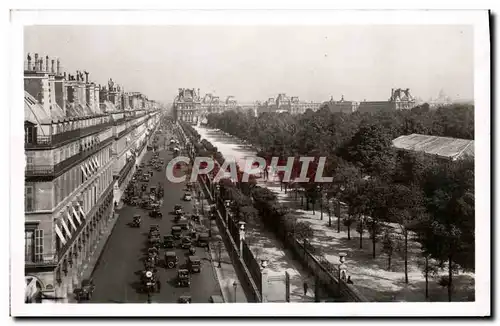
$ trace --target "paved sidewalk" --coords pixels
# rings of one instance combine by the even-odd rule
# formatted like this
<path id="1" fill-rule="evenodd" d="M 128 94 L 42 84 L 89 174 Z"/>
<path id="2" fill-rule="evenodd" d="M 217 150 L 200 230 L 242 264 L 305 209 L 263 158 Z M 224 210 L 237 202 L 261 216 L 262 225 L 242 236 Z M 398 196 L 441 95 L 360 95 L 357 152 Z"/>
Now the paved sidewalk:
<path id="1" fill-rule="evenodd" d="M 273 233 L 267 230 L 258 218 L 253 225 L 247 224 L 246 229 L 246 242 L 257 261 L 267 260 L 270 275 L 277 276 L 284 276 L 287 271 L 290 276 L 290 302 L 314 302 L 314 278 L 303 268 L 301 264 L 293 259 L 293 254 L 288 250 L 284 248 L 282 244 Z M 239 160 L 248 155 L 256 155 L 251 151 L 245 150 L 235 144 L 229 144 L 219 141 L 207 133 L 206 129 L 196 127 L 195 129 L 200 133 L 201 137 L 211 142 L 226 158 L 231 157 Z M 285 302 L 286 293 L 284 280 L 281 282 L 277 281 L 268 285 L 268 294 L 267 298 L 268 302 Z M 303 285 L 305 281 L 308 285 L 308 292 L 304 296 Z"/>
<path id="2" fill-rule="evenodd" d="M 211 242 L 209 246 L 210 254 L 209 256 L 216 276 L 220 286 L 222 296 L 226 303 L 244 303 L 248 302 L 244 290 L 239 284 L 239 280 L 226 248 L 222 243 L 220 250 L 218 243 Z M 203 225 L 207 225 L 205 221 L 210 205 L 209 201 L 207 199 L 203 199 L 203 206 L 197 197 L 195 204 L 195 206 L 200 213 L 200 223 Z M 211 223 L 212 238 L 216 238 L 220 233 L 219 229 L 215 223 Z M 233 284 L 237 282 L 236 293 Z M 202 205 L 203 207 L 203 213 L 202 210 Z"/>
<path id="3" fill-rule="evenodd" d="M 119 217 L 118 211 L 123 207 L 123 203 L 121 201 L 117 207 L 115 211 L 114 217 L 110 219 L 107 229 L 103 230 L 102 236 L 85 262 L 83 262 L 83 266 L 82 270 L 79 274 L 79 279 L 82 280 L 87 279 L 91 277 L 94 270 L 97 266 L 99 262 L 101 255 L 114 228 Z M 68 303 L 77 303 L 77 302 L 72 294 L 68 294 Z"/>

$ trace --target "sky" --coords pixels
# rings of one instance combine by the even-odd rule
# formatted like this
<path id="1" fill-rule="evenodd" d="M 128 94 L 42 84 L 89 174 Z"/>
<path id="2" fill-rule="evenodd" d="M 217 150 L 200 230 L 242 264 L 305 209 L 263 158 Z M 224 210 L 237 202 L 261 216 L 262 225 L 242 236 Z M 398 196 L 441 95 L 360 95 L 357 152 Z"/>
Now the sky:
<path id="1" fill-rule="evenodd" d="M 473 100 L 474 71 L 473 52 L 473 29 L 469 26 L 447 25 L 414 25 L 260 26 L 76 26 L 26 26 L 24 33 L 24 52 L 59 58 L 64 71 L 72 74 L 77 70 L 90 72 L 89 79 L 99 84 L 106 84 L 110 77 L 127 91 L 142 92 L 151 99 L 167 103 L 172 102 L 179 88 L 200 88 L 201 94 L 213 93 L 223 99 L 231 94 L 239 102 L 263 101 L 282 93 L 308 101 L 325 101 L 331 98 L 361 101 L 366 100 L 388 100 L 392 88 L 410 88 L 412 94 L 424 100 L 437 96 L 441 89 L 454 100 Z"/>

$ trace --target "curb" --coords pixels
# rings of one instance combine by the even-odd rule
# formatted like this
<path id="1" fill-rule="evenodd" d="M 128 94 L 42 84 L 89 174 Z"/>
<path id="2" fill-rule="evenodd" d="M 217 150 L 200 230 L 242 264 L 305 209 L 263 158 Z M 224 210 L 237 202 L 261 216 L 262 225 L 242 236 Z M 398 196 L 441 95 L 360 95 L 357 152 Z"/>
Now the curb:
<path id="1" fill-rule="evenodd" d="M 209 252 L 208 254 L 211 265 L 216 279 L 219 285 L 219 287 L 220 291 L 225 303 L 228 303 L 229 301 L 225 293 L 222 289 L 222 285 L 221 281 L 218 276 L 217 272 L 217 268 L 215 267 L 212 255 L 212 247 L 210 241 L 208 245 Z"/>

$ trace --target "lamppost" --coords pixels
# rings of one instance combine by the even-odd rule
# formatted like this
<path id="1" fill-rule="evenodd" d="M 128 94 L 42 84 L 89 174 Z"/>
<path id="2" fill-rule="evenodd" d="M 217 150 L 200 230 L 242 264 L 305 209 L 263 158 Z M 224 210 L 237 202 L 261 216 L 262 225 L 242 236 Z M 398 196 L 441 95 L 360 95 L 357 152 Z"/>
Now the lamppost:
<path id="1" fill-rule="evenodd" d="M 261 291 L 262 301 L 263 303 L 267 302 L 267 292 L 268 276 L 268 272 L 267 268 L 268 264 L 268 260 L 267 259 L 263 259 L 261 262 L 261 268 L 262 282 Z"/>
<path id="2" fill-rule="evenodd" d="M 218 268 L 221 268 L 221 257 L 222 251 L 222 237 L 219 235 L 216 236 L 216 237 L 218 241 Z"/>
<path id="3" fill-rule="evenodd" d="M 215 197 L 214 195 L 215 199 L 215 203 L 217 204 L 218 203 L 218 199 L 220 191 L 220 186 L 217 182 L 216 186 Z"/>
<path id="4" fill-rule="evenodd" d="M 245 239 L 245 224 L 247 224 L 243 221 L 239 221 L 240 229 L 239 233 L 240 241 L 240 256 L 243 256 L 243 242 Z"/>
<path id="5" fill-rule="evenodd" d="M 348 255 L 344 252 L 340 252 L 339 255 L 338 277 L 339 281 L 338 283 L 339 285 L 339 291 L 340 289 L 340 280 L 348 281 L 347 280 L 347 268 L 345 264 L 345 257 Z"/>
<path id="6" fill-rule="evenodd" d="M 225 204 L 226 219 L 226 223 L 228 223 L 229 219 L 229 209 L 231 202 L 230 200 L 225 200 L 224 206 Z"/>
<path id="7" fill-rule="evenodd" d="M 337 233 L 340 233 L 340 228 L 341 212 L 340 208 L 341 204 L 340 205 L 340 200 L 337 199 L 337 209 L 335 213 L 337 214 Z M 344 188 L 346 187 L 342 186 L 340 188 L 341 193 L 346 189 Z"/>
<path id="8" fill-rule="evenodd" d="M 323 209 L 322 211 L 323 205 L 323 193 L 321 185 L 319 185 L 318 184 L 317 189 L 320 195 L 320 219 L 323 220 Z"/>
<path id="9" fill-rule="evenodd" d="M 203 217 L 205 215 L 204 212 L 204 195 L 202 191 L 200 194 L 201 208 Z"/>
<path id="10" fill-rule="evenodd" d="M 235 280 L 233 284 L 234 292 L 234 302 L 236 303 L 237 301 L 236 292 L 238 284 Z"/>

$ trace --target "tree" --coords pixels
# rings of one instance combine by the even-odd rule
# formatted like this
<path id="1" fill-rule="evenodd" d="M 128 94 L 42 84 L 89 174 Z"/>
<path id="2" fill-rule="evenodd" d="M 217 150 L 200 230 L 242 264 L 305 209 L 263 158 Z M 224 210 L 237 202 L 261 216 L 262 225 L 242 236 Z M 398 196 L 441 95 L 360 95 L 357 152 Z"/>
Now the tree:
<path id="1" fill-rule="evenodd" d="M 384 233 L 382 240 L 382 251 L 387 255 L 388 259 L 388 266 L 387 268 L 389 272 L 391 269 L 391 261 L 395 248 L 395 242 L 391 234 L 387 229 Z"/>
<path id="2" fill-rule="evenodd" d="M 348 214 L 343 220 L 343 224 L 347 227 L 347 232 L 348 240 L 351 240 L 350 234 L 350 230 L 351 226 L 354 222 L 355 220 L 352 215 Z"/>
<path id="3" fill-rule="evenodd" d="M 388 214 L 389 220 L 398 224 L 403 237 L 403 249 L 405 278 L 405 283 L 408 284 L 408 240 L 410 230 L 415 229 L 422 221 L 426 219 L 426 212 L 424 198 L 423 194 L 418 186 L 414 185 L 409 187 L 403 185 L 395 184 L 391 188 L 391 196 L 388 200 Z"/>
<path id="4" fill-rule="evenodd" d="M 383 126 L 376 124 L 369 124 L 361 127 L 359 130 L 349 142 L 341 151 L 342 156 L 346 159 L 358 165 L 367 174 L 371 176 L 376 175 L 383 175 L 388 173 L 393 170 L 395 161 L 394 158 L 395 153 L 392 147 L 392 136 L 385 130 Z"/>
<path id="5" fill-rule="evenodd" d="M 456 269 L 474 270 L 474 260 L 475 242 L 474 235 L 475 225 L 474 202 L 474 161 L 460 161 L 440 165 L 429 171 L 424 186 L 426 197 L 427 209 L 430 216 L 420 228 L 420 238 L 424 251 L 428 253 L 442 265 L 447 265 L 448 271 L 447 285 L 448 289 L 448 300 L 452 301 L 453 274 Z"/>
<path id="6" fill-rule="evenodd" d="M 422 253 L 422 257 L 418 262 L 418 264 L 420 268 L 425 279 L 425 298 L 429 300 L 429 278 L 437 274 L 438 270 L 438 266 L 435 264 L 430 255 L 429 255 L 424 252 Z"/>
<path id="7" fill-rule="evenodd" d="M 364 190 L 367 198 L 366 213 L 370 216 L 366 218 L 366 225 L 372 240 L 372 255 L 374 259 L 376 256 L 376 244 L 384 226 L 383 222 L 387 220 L 388 206 L 388 199 L 390 195 L 390 189 L 389 185 L 375 178 L 372 178 L 364 183 Z"/>

